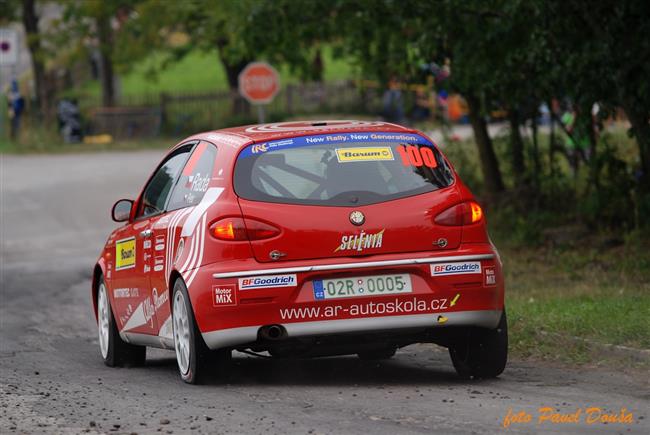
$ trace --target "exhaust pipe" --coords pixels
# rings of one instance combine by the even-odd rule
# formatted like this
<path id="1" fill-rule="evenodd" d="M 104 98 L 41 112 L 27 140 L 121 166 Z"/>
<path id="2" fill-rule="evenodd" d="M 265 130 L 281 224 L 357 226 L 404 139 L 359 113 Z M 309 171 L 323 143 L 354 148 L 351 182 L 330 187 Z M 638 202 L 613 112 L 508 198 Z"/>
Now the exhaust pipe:
<path id="1" fill-rule="evenodd" d="M 270 340 L 272 341 L 281 339 L 287 336 L 286 329 L 281 325 L 267 325 L 260 328 L 258 332 L 258 336 L 262 339 L 266 340 Z"/>

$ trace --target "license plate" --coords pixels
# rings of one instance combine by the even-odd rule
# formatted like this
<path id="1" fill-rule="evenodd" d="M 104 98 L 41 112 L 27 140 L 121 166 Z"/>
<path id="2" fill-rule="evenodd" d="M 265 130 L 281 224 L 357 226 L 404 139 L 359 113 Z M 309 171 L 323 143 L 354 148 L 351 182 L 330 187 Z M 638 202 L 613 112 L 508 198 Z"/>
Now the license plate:
<path id="1" fill-rule="evenodd" d="M 318 300 L 370 296 L 410 293 L 412 292 L 411 280 L 409 274 L 398 274 L 394 275 L 367 276 L 361 277 L 350 277 L 335 279 L 317 280 L 313 281 L 314 298 Z"/>

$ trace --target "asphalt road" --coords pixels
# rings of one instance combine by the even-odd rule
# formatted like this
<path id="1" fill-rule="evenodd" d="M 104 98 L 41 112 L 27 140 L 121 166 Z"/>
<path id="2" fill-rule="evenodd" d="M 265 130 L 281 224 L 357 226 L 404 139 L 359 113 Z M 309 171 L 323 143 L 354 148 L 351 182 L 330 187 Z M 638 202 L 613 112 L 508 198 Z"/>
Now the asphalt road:
<path id="1" fill-rule="evenodd" d="M 508 432 L 617 433 L 650 433 L 650 390 L 647 377 L 597 369 L 578 369 L 512 360 L 500 379 L 488 381 L 458 381 L 445 350 L 426 344 L 401 349 L 393 360 L 381 364 L 360 362 L 354 356 L 290 362 L 256 358 L 237 353 L 225 378 L 216 378 L 204 386 L 186 386 L 178 377 L 173 352 L 149 351 L 146 368 L 112 369 L 102 365 L 90 299 L 91 268 L 112 226 L 108 209 L 117 198 L 133 197 L 163 153 L 159 152 L 123 153 L 23 157 L 1 156 L 0 397 L 0 432 L 55 433 L 103 432 L 120 433 L 318 433 L 384 434 L 407 433 L 493 433 L 501 428 L 508 410 L 529 412 L 533 421 L 510 425 Z M 633 415 L 633 423 L 586 424 L 584 408 L 599 407 L 618 414 L 623 407 Z M 539 407 L 551 407 L 565 414 L 581 409 L 580 423 L 537 424 Z"/>

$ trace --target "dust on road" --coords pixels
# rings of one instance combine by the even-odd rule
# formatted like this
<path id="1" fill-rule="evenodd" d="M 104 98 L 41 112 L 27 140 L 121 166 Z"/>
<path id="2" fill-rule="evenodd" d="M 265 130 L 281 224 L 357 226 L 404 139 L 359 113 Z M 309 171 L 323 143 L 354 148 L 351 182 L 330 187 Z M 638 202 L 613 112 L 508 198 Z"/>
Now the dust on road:
<path id="1" fill-rule="evenodd" d="M 529 362 L 512 361 L 498 380 L 464 382 L 457 378 L 445 350 L 432 345 L 419 345 L 403 348 L 391 362 L 365 363 L 353 357 L 289 361 L 256 358 L 237 353 L 225 376 L 216 376 L 205 386 L 188 386 L 179 379 L 173 352 L 150 350 L 146 367 L 113 369 L 102 365 L 89 295 L 92 266 L 113 224 L 109 216 L 111 204 L 121 197 L 133 198 L 163 154 L 159 151 L 18 157 L 0 156 L 1 187 L 0 359 L 0 431 L 38 433 L 264 433 L 326 433 L 377 434 L 445 432 L 450 433 L 493 433 L 500 429 L 508 410 L 530 412 L 533 422 L 510 425 L 507 432 L 606 433 L 649 433 L 650 388 L 647 379 L 600 369 L 551 367 Z M 586 424 L 583 415 L 580 424 L 537 424 L 535 419 L 541 406 L 552 407 L 565 414 L 594 405 L 618 414 L 623 407 L 633 414 L 633 424 Z"/>

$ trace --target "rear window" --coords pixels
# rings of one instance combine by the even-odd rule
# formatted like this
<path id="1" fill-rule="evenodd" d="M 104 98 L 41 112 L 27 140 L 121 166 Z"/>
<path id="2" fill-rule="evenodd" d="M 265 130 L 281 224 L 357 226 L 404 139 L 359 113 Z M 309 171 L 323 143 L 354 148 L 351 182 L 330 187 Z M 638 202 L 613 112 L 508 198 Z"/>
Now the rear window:
<path id="1" fill-rule="evenodd" d="M 259 201 L 293 204 L 336 206 L 366 205 L 429 192 L 451 185 L 453 181 L 452 173 L 442 156 L 433 144 L 419 135 L 392 133 L 347 133 L 299 137 L 250 145 L 239 154 L 235 169 L 234 184 L 236 193 L 242 198 Z"/>

